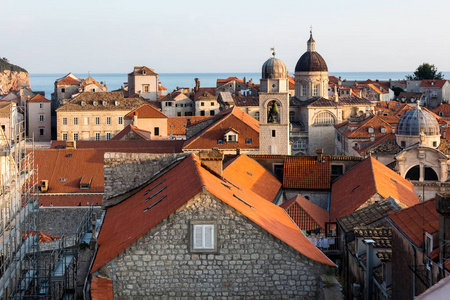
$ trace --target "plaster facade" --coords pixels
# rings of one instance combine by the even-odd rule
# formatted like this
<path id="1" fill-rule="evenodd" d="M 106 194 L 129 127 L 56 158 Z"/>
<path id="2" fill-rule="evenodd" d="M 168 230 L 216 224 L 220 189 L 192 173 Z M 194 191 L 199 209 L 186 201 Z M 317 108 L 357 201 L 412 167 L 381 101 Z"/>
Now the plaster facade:
<path id="1" fill-rule="evenodd" d="M 28 134 L 27 132 L 29 138 L 34 137 L 34 141 L 38 142 L 47 141 L 51 141 L 51 101 L 47 101 L 45 102 L 27 102 L 27 109 L 28 113 L 27 116 L 28 120 L 27 124 L 28 128 Z"/>

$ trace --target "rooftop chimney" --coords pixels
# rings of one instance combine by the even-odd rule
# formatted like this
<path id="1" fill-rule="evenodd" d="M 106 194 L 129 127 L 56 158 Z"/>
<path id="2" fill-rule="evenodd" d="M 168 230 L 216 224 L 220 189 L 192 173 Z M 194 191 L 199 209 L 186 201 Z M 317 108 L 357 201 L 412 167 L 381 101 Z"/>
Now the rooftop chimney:
<path id="1" fill-rule="evenodd" d="M 318 162 L 323 162 L 323 150 L 321 147 L 320 149 L 316 149 L 317 159 Z"/>
<path id="2" fill-rule="evenodd" d="M 133 126 L 138 127 L 138 113 L 136 112 L 134 112 L 133 119 Z"/>
<path id="3" fill-rule="evenodd" d="M 223 165 L 224 153 L 216 149 L 212 149 L 214 150 L 199 151 L 199 156 L 201 163 L 202 167 L 203 166 L 218 176 L 222 178 L 223 174 Z"/>
<path id="4" fill-rule="evenodd" d="M 439 261 L 443 266 L 445 259 L 450 257 L 450 193 L 441 193 L 436 195 L 436 209 L 439 214 Z"/>

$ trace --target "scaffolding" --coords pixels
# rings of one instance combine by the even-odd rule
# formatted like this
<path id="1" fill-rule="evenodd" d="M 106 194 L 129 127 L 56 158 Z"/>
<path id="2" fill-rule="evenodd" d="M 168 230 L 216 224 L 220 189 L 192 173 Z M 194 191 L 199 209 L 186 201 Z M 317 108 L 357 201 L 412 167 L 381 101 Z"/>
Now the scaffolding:
<path id="1" fill-rule="evenodd" d="M 23 115 L 24 109 L 11 102 L 9 113 L 9 128 L 1 127 L 6 128 L 7 136 L 4 131 L 0 130 L 0 235 L 0 299 L 23 299 L 30 295 L 35 294 L 37 284 L 39 245 L 38 222 L 38 194 L 37 171 L 34 165 L 33 141 L 28 144 L 32 146 L 27 149 L 26 127 Z"/>

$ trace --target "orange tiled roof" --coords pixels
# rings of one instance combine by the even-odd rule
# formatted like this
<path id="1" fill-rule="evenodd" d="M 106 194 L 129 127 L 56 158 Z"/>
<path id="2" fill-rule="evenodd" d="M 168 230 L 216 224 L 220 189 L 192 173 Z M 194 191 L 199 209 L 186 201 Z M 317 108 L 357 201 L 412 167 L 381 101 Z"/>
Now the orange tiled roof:
<path id="1" fill-rule="evenodd" d="M 405 206 L 410 207 L 420 202 L 415 191 L 412 183 L 402 177 L 390 169 L 374 158 L 370 156 L 340 177 L 332 186 L 331 213 L 331 221 L 337 218 L 351 213 L 360 208 L 374 195 L 378 194 L 384 199 L 390 196 L 398 201 Z"/>
<path id="2" fill-rule="evenodd" d="M 148 104 L 143 104 L 125 115 L 125 118 L 133 118 L 135 114 L 140 118 L 167 118 L 167 116 L 152 106 Z"/>
<path id="3" fill-rule="evenodd" d="M 70 76 L 66 76 L 66 77 L 57 83 L 57 85 L 79 85 L 80 83 L 81 82 L 75 79 Z"/>
<path id="4" fill-rule="evenodd" d="M 217 177 L 202 167 L 199 160 L 194 154 L 190 154 L 187 158 L 142 189 L 124 201 L 108 209 L 98 239 L 98 251 L 91 270 L 91 274 L 115 257 L 194 197 L 205 189 L 220 200 L 232 207 L 265 230 L 302 254 L 311 259 L 324 264 L 335 266 L 328 258 L 309 241 L 281 208 L 260 197 L 255 191 L 244 186 L 237 188 L 233 185 L 239 186 L 242 182 L 235 182 L 231 185 Z M 146 191 L 162 181 L 165 188 L 159 196 L 166 196 L 160 201 L 161 197 L 156 197 L 146 202 Z M 148 208 L 158 200 L 158 205 Z M 245 200 L 247 204 L 237 198 L 238 197 Z"/>
<path id="5" fill-rule="evenodd" d="M 406 209 L 389 214 L 389 218 L 402 233 L 408 237 L 410 241 L 420 248 L 424 246 L 424 231 L 428 232 L 429 234 L 433 234 L 439 230 L 439 215 L 436 209 L 436 201 L 433 197 L 433 199 L 422 202 Z"/>
<path id="6" fill-rule="evenodd" d="M 394 115 L 398 117 L 400 117 L 406 112 L 415 108 L 406 104 L 402 104 L 398 102 L 394 101 L 378 101 L 377 103 L 376 101 L 376 105 L 374 108 L 376 114 L 379 115 L 383 115 L 385 114 L 390 115 Z"/>
<path id="7" fill-rule="evenodd" d="M 122 130 L 114 136 L 111 140 L 116 141 L 122 140 L 123 137 L 127 135 L 130 131 L 132 131 L 138 135 L 141 139 L 142 140 L 150 140 L 150 138 L 143 135 L 140 131 L 148 132 L 151 133 L 150 131 L 144 130 L 132 125 L 133 124 L 129 124 Z"/>
<path id="8" fill-rule="evenodd" d="M 259 148 L 259 122 L 239 108 L 235 106 L 222 112 L 215 117 L 216 121 L 196 135 L 186 141 L 183 147 L 183 150 L 203 149 L 210 149 L 214 147 L 221 149 L 235 149 L 239 148 L 246 149 L 255 149 Z M 224 133 L 229 128 L 233 128 L 239 132 L 238 138 L 238 142 L 228 142 L 224 141 Z M 223 144 L 217 144 L 219 139 L 223 140 Z M 246 139 L 251 139 L 251 144 L 246 143 Z"/>
<path id="9" fill-rule="evenodd" d="M 293 77 L 289 76 L 288 75 L 289 86 L 289 90 L 291 90 L 295 89 L 295 81 Z"/>
<path id="10" fill-rule="evenodd" d="M 283 180 L 283 185 L 285 188 L 306 189 L 330 189 L 331 177 L 331 173 L 330 158 L 325 156 L 323 158 L 323 162 L 318 162 L 315 156 L 287 156 L 284 163 Z"/>
<path id="11" fill-rule="evenodd" d="M 39 170 L 38 175 L 39 182 L 42 180 L 49 180 L 49 185 L 48 193 L 103 193 L 104 189 L 103 165 L 103 157 L 104 151 L 89 149 L 36 149 L 34 152 L 34 158 L 35 164 Z M 80 189 L 80 180 L 84 177 L 92 179 L 90 189 Z"/>
<path id="12" fill-rule="evenodd" d="M 329 82 L 338 83 L 339 82 L 339 78 L 335 76 L 329 76 Z"/>
<path id="13" fill-rule="evenodd" d="M 32 98 L 27 101 L 30 102 L 49 102 L 51 101 L 47 99 L 43 96 L 39 94 L 37 94 Z"/>
<path id="14" fill-rule="evenodd" d="M 439 115 L 439 113 L 442 113 L 442 116 L 445 117 L 450 117 L 450 104 L 448 104 L 444 103 L 440 105 L 432 110 L 431 110 L 434 114 Z"/>
<path id="15" fill-rule="evenodd" d="M 210 118 L 209 116 L 182 116 L 178 117 L 168 117 L 168 121 L 167 125 L 168 133 L 166 134 L 170 135 L 171 131 L 175 135 L 185 135 L 186 133 L 186 127 L 188 123 L 188 120 L 190 120 L 191 124 Z"/>
<path id="16" fill-rule="evenodd" d="M 237 81 L 243 83 L 243 80 L 240 79 L 236 77 L 229 77 L 225 79 L 217 79 L 217 83 L 227 83 L 231 81 Z"/>
<path id="17" fill-rule="evenodd" d="M 84 206 L 88 206 L 93 205 L 98 206 L 102 205 L 103 194 L 97 194 L 93 195 L 89 194 L 80 194 L 70 195 L 72 194 L 61 195 L 59 194 L 55 195 L 44 193 L 39 194 L 39 206 L 50 207 L 50 206 L 57 207 L 65 207 Z M 103 177 L 103 171 L 102 174 Z"/>
<path id="18" fill-rule="evenodd" d="M 363 154 L 368 154 L 370 149 L 371 149 L 382 143 L 386 142 L 388 140 L 392 140 L 396 141 L 396 135 L 393 133 L 388 133 L 390 134 L 385 134 L 377 137 L 373 142 L 368 145 L 367 146 L 367 142 L 363 142 L 364 148 L 359 149 L 359 147 L 358 146 L 354 146 L 353 149 L 362 155 Z"/>
<path id="19" fill-rule="evenodd" d="M 213 89 L 211 88 L 200 88 L 199 91 L 194 94 L 193 99 L 195 100 L 204 99 L 208 100 L 209 99 L 213 100 L 217 98 L 215 95 L 215 88 L 214 91 L 208 89 Z"/>
<path id="20" fill-rule="evenodd" d="M 242 154 L 228 163 L 226 165 L 223 172 L 223 176 L 232 182 L 239 182 L 240 187 L 244 187 L 252 190 L 261 197 L 271 202 L 273 202 L 279 191 L 282 186 L 281 182 L 276 177 L 257 162 L 246 155 Z"/>
<path id="21" fill-rule="evenodd" d="M 442 88 L 445 84 L 448 81 L 446 80 L 422 80 L 420 84 L 420 87 L 427 87 L 438 88 Z"/>
<path id="22" fill-rule="evenodd" d="M 122 141 L 111 140 L 107 141 L 77 141 L 77 149 L 98 149 L 104 152 L 128 152 L 151 153 L 181 153 L 184 140 L 161 140 L 139 141 Z M 52 141 L 50 147 L 53 149 L 65 149 L 66 141 Z"/>
<path id="23" fill-rule="evenodd" d="M 370 138 L 372 134 L 373 134 L 377 137 L 387 134 L 391 133 L 392 129 L 392 125 L 380 118 L 376 114 L 364 120 L 355 126 L 359 127 L 353 130 L 347 130 L 342 133 L 349 138 Z M 382 134 L 381 129 L 386 128 L 386 132 Z M 369 128 L 373 128 L 373 133 L 371 133 L 369 133 Z"/>
<path id="24" fill-rule="evenodd" d="M 97 276 L 93 276 L 92 278 L 91 285 L 91 299 L 94 300 L 113 300 L 113 283 L 111 279 L 109 279 Z"/>
<path id="25" fill-rule="evenodd" d="M 159 87 L 158 85 L 158 89 L 161 90 L 167 90 L 167 88 L 165 88 L 165 87 L 160 85 Z"/>
<path id="26" fill-rule="evenodd" d="M 288 214 L 301 230 L 313 230 L 317 228 L 322 228 L 320 229 L 325 230 L 325 223 L 329 221 L 329 214 L 328 212 L 307 199 L 300 195 L 298 195 L 293 197 L 289 200 L 280 205 Z"/>
<path id="27" fill-rule="evenodd" d="M 89 84 L 93 84 L 98 86 L 102 88 L 103 88 L 103 85 L 101 84 L 93 78 L 91 77 L 86 78 L 84 81 L 83 80 L 81 84 L 84 86 L 88 85 Z"/>
<path id="28" fill-rule="evenodd" d="M 54 241 L 61 239 L 61 237 L 55 236 L 47 233 L 41 232 L 39 232 L 39 243 L 44 243 Z M 36 232 L 26 232 L 28 233 L 22 232 L 22 236 L 23 238 L 36 235 Z"/>
<path id="29" fill-rule="evenodd" d="M 369 84 L 367 85 L 377 93 L 380 94 L 384 94 L 388 92 L 384 90 L 381 87 L 374 84 Z"/>

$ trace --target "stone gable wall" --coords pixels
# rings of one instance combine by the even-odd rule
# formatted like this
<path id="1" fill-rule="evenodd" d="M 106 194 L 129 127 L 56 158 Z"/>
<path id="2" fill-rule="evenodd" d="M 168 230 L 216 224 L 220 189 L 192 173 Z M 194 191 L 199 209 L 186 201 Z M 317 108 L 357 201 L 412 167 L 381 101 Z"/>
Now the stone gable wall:
<path id="1" fill-rule="evenodd" d="M 99 274 L 114 279 L 114 298 L 155 299 L 175 298 L 182 299 L 316 299 L 318 295 L 318 278 L 328 267 L 307 258 L 273 236 L 232 208 L 207 192 L 198 195 L 181 208 L 143 236 L 106 265 L 100 269 Z M 215 220 L 217 228 L 217 252 L 206 254 L 190 253 L 190 224 L 192 220 L 203 221 Z"/>
<path id="2" fill-rule="evenodd" d="M 140 153 L 105 153 L 104 158 L 104 183 L 105 187 L 104 194 L 104 202 L 113 197 L 140 186 L 148 180 L 158 171 L 168 166 L 178 158 L 185 156 L 187 154 L 162 154 Z"/>

